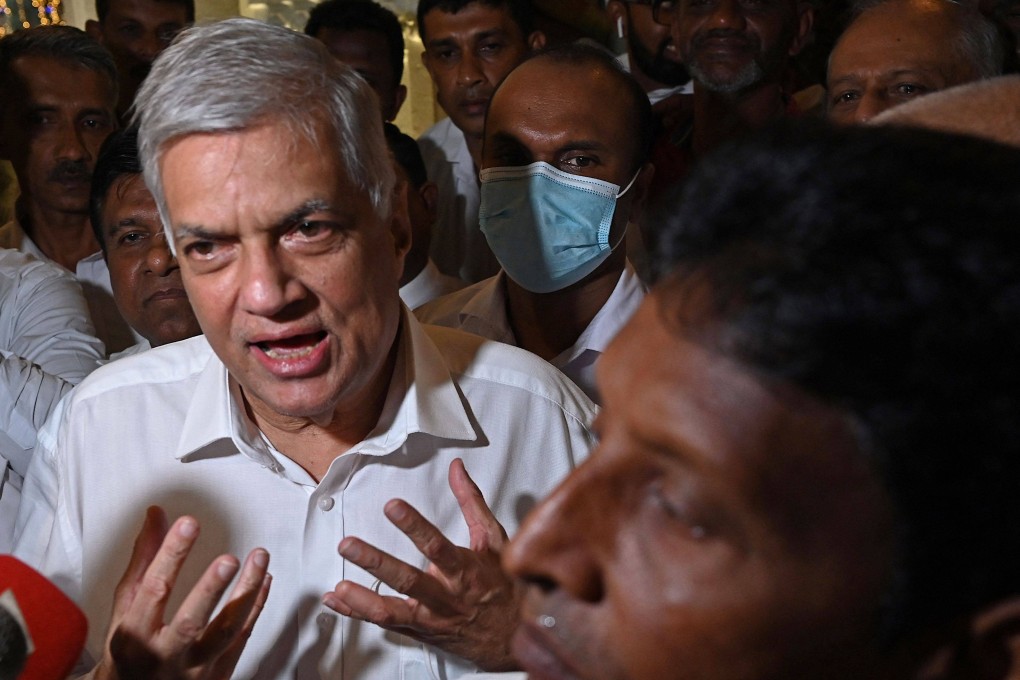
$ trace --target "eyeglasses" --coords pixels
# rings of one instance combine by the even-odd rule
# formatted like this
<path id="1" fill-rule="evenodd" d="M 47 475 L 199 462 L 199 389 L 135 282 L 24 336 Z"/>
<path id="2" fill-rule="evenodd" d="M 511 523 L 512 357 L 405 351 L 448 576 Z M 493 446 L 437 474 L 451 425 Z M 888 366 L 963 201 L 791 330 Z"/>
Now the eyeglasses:
<path id="1" fill-rule="evenodd" d="M 668 26 L 672 24 L 675 10 L 680 4 L 678 0 L 651 0 L 652 16 L 653 20 L 658 24 Z M 642 2 L 639 4 L 650 4 L 647 2 Z"/>

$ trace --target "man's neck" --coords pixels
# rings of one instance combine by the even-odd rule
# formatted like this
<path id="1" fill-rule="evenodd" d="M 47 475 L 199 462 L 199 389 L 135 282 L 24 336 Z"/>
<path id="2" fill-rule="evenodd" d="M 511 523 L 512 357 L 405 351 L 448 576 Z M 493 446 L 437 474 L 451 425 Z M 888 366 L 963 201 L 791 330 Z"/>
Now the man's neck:
<path id="1" fill-rule="evenodd" d="M 623 257 L 615 258 L 611 266 L 603 266 L 581 282 L 563 290 L 544 294 L 536 294 L 522 288 L 510 279 L 506 277 L 507 317 L 518 346 L 531 352 L 548 361 L 572 347 L 597 314 L 607 303 L 620 279 L 626 262 Z"/>
<path id="2" fill-rule="evenodd" d="M 98 251 L 99 247 L 90 225 L 87 214 L 63 212 L 45 209 L 32 202 L 18 203 L 18 220 L 24 232 L 46 256 L 69 271 L 74 272 L 79 261 Z"/>
<path id="3" fill-rule="evenodd" d="M 266 404 L 245 394 L 245 407 L 248 415 L 277 450 L 298 464 L 318 482 L 322 480 L 334 460 L 364 440 L 377 426 L 385 404 L 393 374 L 400 342 L 399 329 L 392 348 L 385 361 L 366 385 L 355 394 L 347 395 L 330 413 L 315 417 L 292 417 L 273 412 Z"/>
<path id="4" fill-rule="evenodd" d="M 696 82 L 694 92 L 694 108 L 692 148 L 696 157 L 702 156 L 723 142 L 748 132 L 762 128 L 771 121 L 783 115 L 786 109 L 786 101 L 780 83 L 766 82 L 735 94 L 721 94 L 707 90 Z"/>

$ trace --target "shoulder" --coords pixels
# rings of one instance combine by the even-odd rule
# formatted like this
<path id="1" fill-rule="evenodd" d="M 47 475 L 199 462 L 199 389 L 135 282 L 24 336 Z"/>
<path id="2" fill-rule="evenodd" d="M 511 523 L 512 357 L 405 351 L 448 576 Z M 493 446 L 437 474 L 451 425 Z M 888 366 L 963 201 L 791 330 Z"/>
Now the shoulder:
<path id="1" fill-rule="evenodd" d="M 549 363 L 525 350 L 455 329 L 424 325 L 425 332 L 440 351 L 451 374 L 466 394 L 477 390 L 493 398 L 498 398 L 499 393 L 512 393 L 549 402 L 586 425 L 590 424 L 597 410 L 596 406 L 575 384 Z"/>
<path id="2" fill-rule="evenodd" d="M 457 157 L 461 147 L 466 147 L 466 141 L 461 131 L 452 122 L 451 118 L 445 118 L 435 124 L 423 133 L 418 139 L 419 148 L 427 164 L 440 160 L 452 160 Z"/>
<path id="3" fill-rule="evenodd" d="M 137 389 L 174 391 L 175 386 L 190 383 L 205 369 L 214 355 L 203 334 L 189 339 L 125 356 L 102 366 L 87 377 L 72 393 L 72 400 L 77 403 L 98 398 L 106 398 L 129 393 Z"/>
<path id="4" fill-rule="evenodd" d="M 415 316 L 423 323 L 456 328 L 460 327 L 460 315 L 469 302 L 478 296 L 485 294 L 489 278 L 469 285 L 437 298 L 421 306 L 414 310 Z"/>

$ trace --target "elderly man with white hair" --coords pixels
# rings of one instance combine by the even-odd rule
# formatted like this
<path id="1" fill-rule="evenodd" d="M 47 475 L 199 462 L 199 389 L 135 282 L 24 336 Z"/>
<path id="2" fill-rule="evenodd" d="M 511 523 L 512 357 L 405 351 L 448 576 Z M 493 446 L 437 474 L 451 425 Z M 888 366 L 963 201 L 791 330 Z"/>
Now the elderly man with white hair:
<path id="1" fill-rule="evenodd" d="M 567 379 L 532 354 L 458 332 L 420 326 L 399 301 L 398 284 L 410 238 L 402 185 L 396 185 L 374 94 L 365 82 L 309 36 L 239 18 L 188 30 L 162 55 L 138 96 L 139 144 L 147 182 L 155 196 L 204 335 L 112 363 L 81 385 L 43 431 L 26 483 L 14 550 L 79 601 L 92 623 L 87 651 L 96 676 L 289 677 L 430 678 L 513 668 L 509 647 L 520 591 L 499 569 L 499 552 L 525 511 L 589 452 L 594 407 Z M 217 599 L 239 573 L 230 602 L 216 613 Z M 137 518 L 152 505 L 138 540 L 130 548 Z M 180 516 L 167 532 L 165 516 Z"/>

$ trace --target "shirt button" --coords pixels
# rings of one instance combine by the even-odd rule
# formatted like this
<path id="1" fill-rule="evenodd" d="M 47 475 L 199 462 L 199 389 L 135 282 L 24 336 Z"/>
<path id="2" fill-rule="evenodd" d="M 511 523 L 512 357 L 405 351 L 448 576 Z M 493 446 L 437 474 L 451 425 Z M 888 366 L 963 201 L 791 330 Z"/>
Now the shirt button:
<path id="1" fill-rule="evenodd" d="M 321 497 L 318 502 L 318 506 L 321 511 L 326 512 L 330 511 L 334 505 L 334 499 L 330 497 Z"/>

